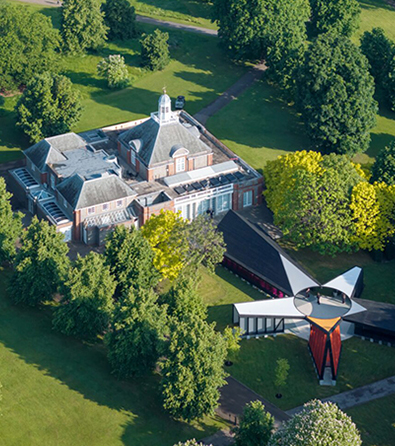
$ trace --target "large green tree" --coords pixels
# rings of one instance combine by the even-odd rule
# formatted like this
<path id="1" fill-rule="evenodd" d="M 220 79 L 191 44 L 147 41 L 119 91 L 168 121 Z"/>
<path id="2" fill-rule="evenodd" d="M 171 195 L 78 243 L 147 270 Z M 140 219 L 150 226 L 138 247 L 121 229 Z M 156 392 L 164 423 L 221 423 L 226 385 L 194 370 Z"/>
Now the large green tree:
<path id="1" fill-rule="evenodd" d="M 17 117 L 17 124 L 29 138 L 33 142 L 37 142 L 46 137 L 68 132 L 80 119 L 82 111 L 81 99 L 79 94 L 74 88 L 69 78 L 61 75 L 53 75 L 46 73 L 32 78 L 20 99 L 16 107 Z"/>
<path id="2" fill-rule="evenodd" d="M 299 413 L 293 416 L 291 420 L 283 424 L 273 435 L 269 442 L 269 446 L 355 446 L 360 446 L 362 443 L 360 435 L 355 425 L 349 416 L 340 410 L 337 405 L 329 402 L 325 403 L 315 400 L 305 404 L 303 410 Z"/>
<path id="3" fill-rule="evenodd" d="M 10 283 L 10 293 L 15 303 L 23 303 L 34 306 L 46 300 L 51 299 L 54 293 L 58 291 L 66 276 L 69 266 L 69 260 L 67 256 L 68 251 L 68 247 L 64 240 L 63 234 L 56 232 L 56 227 L 48 224 L 46 221 L 39 221 L 35 216 L 31 224 L 23 234 L 21 240 L 21 247 L 17 255 L 15 262 L 15 271 Z"/>
<path id="4" fill-rule="evenodd" d="M 59 45 L 59 37 L 58 32 L 54 30 L 50 19 L 42 14 L 36 12 L 34 13 L 20 5 L 5 3 L 0 3 L 0 90 L 11 90 L 15 89 L 21 85 L 28 83 L 32 76 L 40 73 L 56 71 L 56 50 Z"/>
<path id="5" fill-rule="evenodd" d="M 166 308 L 157 304 L 157 295 L 151 290 L 141 290 L 137 291 L 132 288 L 116 303 L 112 324 L 105 338 L 108 351 L 108 358 L 113 371 L 118 376 L 123 378 L 146 373 L 154 368 L 162 350 L 166 328 Z"/>
<path id="6" fill-rule="evenodd" d="M 131 39 L 137 35 L 136 24 L 136 18 L 135 9 L 128 0 L 106 0 L 102 5 L 102 10 L 105 14 L 104 19 L 108 29 L 108 38 L 111 40 L 117 39 L 124 40 Z"/>
<path id="7" fill-rule="evenodd" d="M 389 185 L 395 185 L 395 139 L 390 144 L 380 151 L 376 158 L 375 162 L 372 168 L 372 181 L 383 182 Z"/>
<path id="8" fill-rule="evenodd" d="M 165 358 L 162 370 L 162 391 L 165 409 L 174 417 L 190 421 L 213 413 L 218 404 L 219 395 L 219 388 L 225 384 L 225 373 L 223 367 L 227 352 L 227 344 L 222 335 L 215 330 L 215 324 L 209 324 L 199 317 L 187 317 L 182 321 L 175 320 L 170 328 L 170 339 L 164 354 Z"/>
<path id="9" fill-rule="evenodd" d="M 12 209 L 10 201 L 12 194 L 7 191 L 4 178 L 0 178 L 0 262 L 11 262 L 14 258 L 16 254 L 16 242 L 22 232 L 22 213 L 14 213 Z"/>
<path id="10" fill-rule="evenodd" d="M 360 51 L 348 38 L 331 33 L 327 33 L 319 36 L 306 53 L 305 61 L 299 72 L 297 83 L 297 101 L 308 133 L 316 148 L 323 152 L 332 152 L 351 155 L 366 151 L 370 142 L 370 131 L 376 123 L 377 104 L 373 97 L 374 91 L 374 81 L 368 70 L 368 61 Z"/>
<path id="11" fill-rule="evenodd" d="M 353 247 L 353 227 L 350 206 L 352 188 L 364 179 L 361 175 L 360 170 L 356 169 L 346 156 L 331 155 L 323 157 L 322 170 L 316 173 L 303 169 L 296 169 L 288 187 L 284 188 L 281 206 L 275 214 L 275 221 L 281 228 L 286 239 L 290 240 L 298 248 L 309 246 L 320 253 L 332 255 L 342 251 L 350 251 Z"/>
<path id="12" fill-rule="evenodd" d="M 168 41 L 169 39 L 169 34 L 156 29 L 153 34 L 143 34 L 140 41 L 141 47 L 141 53 L 142 65 L 152 71 L 159 71 L 164 69 L 170 62 L 170 54 Z"/>
<path id="13" fill-rule="evenodd" d="M 72 335 L 84 339 L 93 340 L 99 335 L 108 329 L 113 309 L 113 296 L 115 289 L 115 282 L 110 273 L 109 267 L 105 265 L 103 256 L 92 252 L 83 258 L 78 257 L 73 267 L 69 272 L 67 281 L 63 284 L 63 296 L 60 304 L 55 311 L 53 321 L 53 327 L 66 335 Z"/>
<path id="14" fill-rule="evenodd" d="M 299 63 L 303 53 L 306 36 L 306 23 L 310 14 L 309 0 L 296 0 L 291 2 L 286 0 L 214 0 L 213 19 L 218 25 L 220 42 L 229 52 L 234 59 L 265 59 L 274 79 L 283 86 L 288 86 L 292 84 L 294 70 Z"/>
<path id="15" fill-rule="evenodd" d="M 312 10 L 311 25 L 316 33 L 324 33 L 329 31 L 333 31 L 350 37 L 359 27 L 360 7 L 357 0 L 310 0 L 311 10 Z"/>
<path id="16" fill-rule="evenodd" d="M 271 436 L 274 426 L 274 419 L 272 415 L 265 411 L 264 406 L 261 401 L 257 400 L 249 403 L 244 407 L 242 416 L 239 425 L 235 430 L 235 446 L 266 446 Z"/>
<path id="17" fill-rule="evenodd" d="M 129 229 L 121 225 L 108 235 L 106 243 L 105 252 L 106 262 L 110 267 L 111 272 L 114 276 L 117 282 L 116 295 L 120 296 L 126 292 L 132 287 L 137 290 L 146 290 L 157 285 L 159 279 L 159 275 L 153 264 L 154 254 L 147 240 L 143 237 L 142 232 L 133 228 Z"/>
<path id="18" fill-rule="evenodd" d="M 80 53 L 88 49 L 96 49 L 103 45 L 107 37 L 107 28 L 104 22 L 104 14 L 100 8 L 100 2 L 96 0 L 64 0 L 62 6 L 62 12 L 61 31 L 63 46 L 66 51 L 72 53 Z"/>

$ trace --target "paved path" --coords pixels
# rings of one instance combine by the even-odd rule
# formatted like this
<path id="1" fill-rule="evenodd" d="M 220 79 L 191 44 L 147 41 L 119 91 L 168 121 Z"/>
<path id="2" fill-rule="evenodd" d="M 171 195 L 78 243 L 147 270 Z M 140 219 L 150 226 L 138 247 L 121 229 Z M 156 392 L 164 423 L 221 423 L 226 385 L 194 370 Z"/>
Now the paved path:
<path id="1" fill-rule="evenodd" d="M 376 399 L 384 397 L 395 393 L 395 376 L 364 386 L 323 399 L 324 402 L 329 401 L 337 404 L 342 410 L 362 404 L 364 404 Z M 304 406 L 300 406 L 285 412 L 291 416 L 301 411 Z"/>
<path id="2" fill-rule="evenodd" d="M 229 446 L 233 444 L 233 435 L 229 429 L 224 429 L 217 432 L 213 435 L 209 437 L 207 437 L 201 440 L 198 441 L 201 442 L 205 445 L 220 446 Z"/>
<path id="3" fill-rule="evenodd" d="M 195 119 L 202 123 L 204 125 L 208 119 L 210 117 L 226 106 L 229 103 L 236 98 L 248 88 L 257 80 L 261 78 L 264 72 L 267 68 L 264 62 L 256 65 L 220 96 L 213 102 L 194 115 Z"/>

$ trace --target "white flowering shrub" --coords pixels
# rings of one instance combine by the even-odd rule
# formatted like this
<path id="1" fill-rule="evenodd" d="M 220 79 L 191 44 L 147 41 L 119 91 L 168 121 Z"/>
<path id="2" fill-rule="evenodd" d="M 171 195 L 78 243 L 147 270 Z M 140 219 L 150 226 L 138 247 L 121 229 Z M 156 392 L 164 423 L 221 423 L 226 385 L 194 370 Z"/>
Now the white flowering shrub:
<path id="1" fill-rule="evenodd" d="M 202 443 L 198 443 L 195 439 L 191 439 L 184 442 L 180 442 L 174 445 L 175 446 L 204 446 L 204 444 Z M 213 445 L 209 445 L 207 446 L 211 446 Z"/>
<path id="2" fill-rule="evenodd" d="M 106 78 L 109 88 L 125 88 L 130 82 L 130 77 L 124 58 L 120 55 L 110 55 L 107 57 L 102 59 L 97 66 L 98 74 Z"/>
<path id="3" fill-rule="evenodd" d="M 360 446 L 362 443 L 359 432 L 349 416 L 340 410 L 337 405 L 330 403 L 324 403 L 319 400 L 314 400 L 305 404 L 303 410 L 286 423 L 276 432 L 273 435 L 269 442 L 268 446 Z"/>

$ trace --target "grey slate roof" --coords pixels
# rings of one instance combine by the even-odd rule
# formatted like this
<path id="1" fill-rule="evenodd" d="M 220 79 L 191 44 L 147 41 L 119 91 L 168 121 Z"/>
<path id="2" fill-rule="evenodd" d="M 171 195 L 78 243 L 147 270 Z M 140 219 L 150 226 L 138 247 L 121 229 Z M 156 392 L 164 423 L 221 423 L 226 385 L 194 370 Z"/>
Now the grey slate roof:
<path id="1" fill-rule="evenodd" d="M 88 180 L 84 180 L 80 175 L 76 174 L 60 183 L 57 187 L 58 192 L 62 195 L 73 208 L 75 210 L 109 202 L 130 196 L 136 196 L 135 192 L 115 174 L 109 175 L 105 174 L 98 178 Z"/>
<path id="2" fill-rule="evenodd" d="M 138 156 L 145 165 L 149 166 L 167 161 L 172 159 L 171 153 L 174 146 L 184 147 L 193 155 L 206 153 L 210 153 L 212 150 L 194 134 L 178 121 L 173 122 L 160 125 L 153 117 L 121 134 L 119 138 L 122 142 L 128 146 L 131 140 L 141 140 L 141 146 L 138 152 Z"/>
<path id="3" fill-rule="evenodd" d="M 24 151 L 25 154 L 42 173 L 46 170 L 46 165 L 49 164 L 63 161 L 66 159 L 62 154 L 63 152 L 83 147 L 86 145 L 84 140 L 79 136 L 74 133 L 69 133 L 44 139 Z"/>

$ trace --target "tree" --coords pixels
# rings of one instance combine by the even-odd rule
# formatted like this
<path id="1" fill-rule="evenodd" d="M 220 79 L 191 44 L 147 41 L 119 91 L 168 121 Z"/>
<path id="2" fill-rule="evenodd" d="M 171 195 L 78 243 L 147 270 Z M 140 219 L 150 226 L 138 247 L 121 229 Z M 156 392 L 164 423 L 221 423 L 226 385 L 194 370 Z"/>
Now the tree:
<path id="1" fill-rule="evenodd" d="M 207 316 L 207 307 L 197 290 L 197 284 L 194 278 L 182 276 L 173 284 L 169 291 L 162 296 L 161 302 L 166 304 L 168 308 L 168 314 L 172 317 L 174 317 L 181 321 L 186 315 L 198 317 L 205 320 Z"/>
<path id="2" fill-rule="evenodd" d="M 311 23 L 315 33 L 324 33 L 331 31 L 347 36 L 351 36 L 359 27 L 359 18 L 361 9 L 357 0 L 310 0 L 312 15 Z"/>
<path id="3" fill-rule="evenodd" d="M 351 199 L 350 207 L 354 224 L 355 232 L 354 240 L 361 249 L 374 250 L 384 250 L 391 236 L 395 234 L 395 185 L 389 186 L 385 183 L 377 183 L 371 184 L 363 182 L 356 185 L 353 189 Z"/>
<path id="4" fill-rule="evenodd" d="M 350 251 L 354 248 L 353 241 L 353 226 L 350 207 L 351 193 L 353 187 L 364 179 L 346 156 L 333 155 L 323 157 L 322 165 L 323 169 L 321 173 L 317 174 L 301 169 L 295 171 L 291 187 L 284 191 L 282 206 L 275 215 L 275 223 L 280 226 L 286 239 L 294 243 L 296 248 L 309 246 L 322 254 L 334 255 L 338 252 Z"/>
<path id="5" fill-rule="evenodd" d="M 109 267 L 105 265 L 103 256 L 92 252 L 83 258 L 78 257 L 73 267 L 68 274 L 68 278 L 63 287 L 65 291 L 60 304 L 55 310 L 53 322 L 53 328 L 67 335 L 72 335 L 84 339 L 93 340 L 99 335 L 108 329 L 113 309 L 113 296 L 115 289 L 115 282 L 110 273 Z"/>
<path id="6" fill-rule="evenodd" d="M 59 34 L 53 29 L 51 19 L 37 12 L 33 13 L 29 9 L 7 3 L 0 4 L 0 90 L 11 90 L 15 89 L 21 85 L 24 85 L 35 75 L 56 70 L 56 54 L 55 52 L 59 45 Z"/>
<path id="7" fill-rule="evenodd" d="M 290 368 L 288 360 L 284 358 L 281 358 L 277 360 L 277 365 L 275 371 L 275 387 L 279 390 L 284 387 L 285 387 L 288 377 L 289 372 L 289 368 Z"/>
<path id="8" fill-rule="evenodd" d="M 136 24 L 136 18 L 135 9 L 128 0 L 106 0 L 106 2 L 102 4 L 102 10 L 104 13 L 104 17 L 105 23 L 108 28 L 108 39 L 113 40 L 118 39 L 123 40 L 127 40 L 137 36 Z"/>
<path id="9" fill-rule="evenodd" d="M 390 144 L 380 151 L 376 158 L 375 162 L 372 168 L 372 182 L 384 182 L 389 185 L 395 185 L 395 140 L 390 142 Z"/>
<path id="10" fill-rule="evenodd" d="M 15 263 L 15 272 L 11 280 L 10 293 L 15 303 L 24 303 L 33 306 L 51 298 L 63 282 L 69 267 L 69 260 L 67 256 L 68 250 L 67 244 L 65 243 L 63 234 L 56 232 L 56 227 L 48 224 L 46 221 L 39 221 L 37 217 L 33 217 L 32 223 L 23 234 L 21 240 L 21 247 L 17 255 Z"/>
<path id="11" fill-rule="evenodd" d="M 137 291 L 132 288 L 119 301 L 116 305 L 112 325 L 105 338 L 108 351 L 108 358 L 114 373 L 119 377 L 127 377 L 144 374 L 154 368 L 162 349 L 163 337 L 165 333 L 166 321 L 166 308 L 157 305 L 157 295 L 151 290 L 141 290 Z"/>
<path id="12" fill-rule="evenodd" d="M 104 43 L 107 37 L 107 28 L 104 22 L 104 14 L 100 8 L 100 2 L 93 0 L 64 0 L 62 6 L 62 11 L 61 32 L 64 49 L 68 52 L 73 53 L 80 53 L 88 49 L 96 50 Z"/>
<path id="13" fill-rule="evenodd" d="M 361 50 L 368 60 L 370 72 L 379 87 L 384 87 L 388 80 L 388 76 L 390 69 L 391 62 L 395 55 L 395 45 L 385 34 L 384 30 L 381 28 L 373 28 L 372 31 L 366 31 L 361 38 Z"/>
<path id="14" fill-rule="evenodd" d="M 368 71 L 368 64 L 367 60 L 353 43 L 345 37 L 330 33 L 319 36 L 306 53 L 305 62 L 299 71 L 297 82 L 297 102 L 301 111 L 308 133 L 317 149 L 323 152 L 333 152 L 350 155 L 366 151 L 370 142 L 370 132 L 376 121 L 377 104 L 373 97 L 374 91 L 374 82 Z"/>
<path id="15" fill-rule="evenodd" d="M 385 89 L 385 94 L 387 95 L 388 99 L 389 106 L 392 111 L 395 111 L 395 56 L 394 56 L 390 64 L 390 66 L 387 80 L 384 87 Z"/>
<path id="16" fill-rule="evenodd" d="M 120 296 L 132 287 L 136 290 L 147 290 L 157 285 L 159 279 L 159 275 L 153 264 L 154 254 L 147 240 L 143 237 L 142 232 L 133 228 L 129 229 L 123 226 L 118 226 L 107 237 L 105 252 L 106 262 L 115 278 L 117 283 L 116 296 Z"/>
<path id="17" fill-rule="evenodd" d="M 0 178 L 0 262 L 11 262 L 15 258 L 16 252 L 16 242 L 22 232 L 22 220 L 23 214 L 19 212 L 15 213 L 13 212 L 10 201 L 12 194 L 6 190 L 6 184 L 4 178 Z"/>
<path id="18" fill-rule="evenodd" d="M 283 86 L 287 86 L 292 83 L 294 70 L 303 54 L 306 37 L 306 28 L 305 23 L 309 19 L 310 11 L 308 0 L 299 0 L 291 2 L 284 0 L 258 0 L 253 2 L 248 0 L 214 0 L 213 19 L 217 24 L 219 29 L 218 34 L 222 45 L 236 60 L 247 59 L 255 60 L 264 58 L 276 82 Z"/>
<path id="19" fill-rule="evenodd" d="M 141 47 L 141 51 L 142 65 L 152 71 L 158 71 L 162 70 L 169 64 L 170 60 L 169 44 L 168 43 L 169 38 L 169 34 L 156 29 L 153 34 L 148 34 L 150 35 L 143 34 L 140 41 Z"/>
<path id="20" fill-rule="evenodd" d="M 299 413 L 293 416 L 291 420 L 283 424 L 273 435 L 269 442 L 269 446 L 334 446 L 360 446 L 362 443 L 359 433 L 351 418 L 339 409 L 337 405 L 329 402 L 325 403 L 315 400 L 305 404 L 303 410 Z"/>
<path id="21" fill-rule="evenodd" d="M 154 265 L 163 277 L 173 280 L 177 277 L 185 265 L 185 256 L 188 251 L 188 247 L 185 235 L 185 230 L 187 223 L 182 217 L 180 213 L 175 213 L 171 211 L 167 211 L 161 210 L 160 214 L 151 216 L 149 220 L 144 225 L 141 230 L 143 235 L 149 243 L 154 253 Z"/>
<path id="22" fill-rule="evenodd" d="M 213 220 L 204 215 L 199 215 L 191 222 L 186 227 L 186 235 L 188 246 L 188 264 L 193 266 L 196 270 L 201 263 L 210 270 L 209 271 L 213 272 L 216 265 L 222 261 L 226 249 L 222 233 L 217 230 Z"/>
<path id="23" fill-rule="evenodd" d="M 130 77 L 125 61 L 123 57 L 119 55 L 110 55 L 107 57 L 102 59 L 97 66 L 98 74 L 106 78 L 109 88 L 124 88 L 129 85 L 130 81 Z"/>
<path id="24" fill-rule="evenodd" d="M 241 417 L 239 426 L 235 430 L 235 446 L 266 446 L 271 436 L 274 426 L 274 419 L 272 415 L 265 411 L 264 406 L 261 401 L 257 400 L 247 404 L 244 408 L 242 417 Z"/>
<path id="25" fill-rule="evenodd" d="M 69 132 L 71 127 L 77 123 L 81 117 L 82 107 L 79 93 L 74 89 L 70 79 L 64 76 L 46 73 L 32 78 L 20 99 L 16 107 L 17 117 L 17 124 L 29 138 L 33 142 L 37 142 L 46 137 Z"/>
<path id="26" fill-rule="evenodd" d="M 162 368 L 162 392 L 164 403 L 164 407 L 174 417 L 189 421 L 201 418 L 206 415 L 212 414 L 217 406 L 219 397 L 219 388 L 225 384 L 225 373 L 223 367 L 227 352 L 226 342 L 221 334 L 215 331 L 215 324 L 209 324 L 198 317 L 186 318 L 182 321 L 176 321 L 171 324 L 170 333 L 170 339 L 165 352 L 165 359 Z"/>
<path id="27" fill-rule="evenodd" d="M 196 441 L 195 439 L 191 439 L 184 442 L 179 442 L 173 446 L 204 446 L 204 444 Z M 210 445 L 206 445 L 209 446 L 213 446 L 211 443 Z"/>

